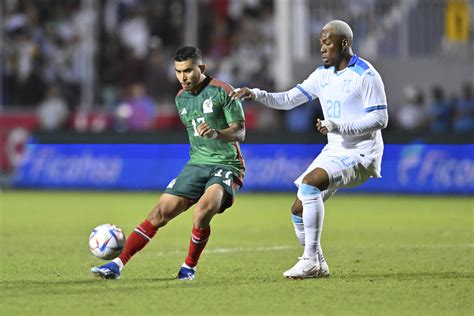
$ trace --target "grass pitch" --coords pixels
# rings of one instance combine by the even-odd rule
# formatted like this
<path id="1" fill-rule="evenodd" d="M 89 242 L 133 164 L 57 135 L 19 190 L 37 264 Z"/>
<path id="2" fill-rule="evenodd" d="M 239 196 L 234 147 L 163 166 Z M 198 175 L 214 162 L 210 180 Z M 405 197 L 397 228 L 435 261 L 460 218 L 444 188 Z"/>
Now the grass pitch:
<path id="1" fill-rule="evenodd" d="M 327 203 L 323 238 L 323 247 L 332 274 L 330 278 L 295 281 L 282 278 L 282 272 L 293 265 L 302 251 L 293 233 L 289 212 L 294 194 L 238 194 L 235 206 L 213 219 L 212 234 L 197 271 L 197 279 L 190 283 L 173 280 L 186 254 L 190 235 L 192 209 L 158 232 L 154 240 L 127 265 L 121 279 L 116 281 L 95 279 L 89 272 L 91 267 L 105 262 L 93 257 L 88 250 L 88 236 L 93 227 L 105 223 L 115 223 L 128 233 L 143 220 L 160 194 L 140 193 L 97 193 L 8 191 L 0 193 L 0 247 L 0 315 L 136 315 L 141 314 L 172 315 L 325 315 L 473 315 L 474 244 L 473 239 L 473 198 L 367 196 L 338 194 Z"/>

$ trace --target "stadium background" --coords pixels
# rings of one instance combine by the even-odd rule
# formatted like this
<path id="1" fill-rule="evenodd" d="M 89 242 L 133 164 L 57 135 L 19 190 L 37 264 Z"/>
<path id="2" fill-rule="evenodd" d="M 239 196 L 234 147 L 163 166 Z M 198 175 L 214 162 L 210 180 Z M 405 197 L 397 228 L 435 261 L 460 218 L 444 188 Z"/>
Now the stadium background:
<path id="1" fill-rule="evenodd" d="M 389 154 L 385 155 L 384 181 L 378 192 L 448 193 L 472 193 L 474 188 L 472 138 L 474 127 L 473 62 L 472 3 L 458 0 L 362 1 L 253 0 L 159 1 L 120 0 L 28 1 L 7 0 L 2 2 L 2 46 L 0 134 L 2 185 L 17 187 L 94 188 L 117 189 L 125 188 L 122 178 L 138 178 L 127 190 L 160 189 L 186 161 L 175 157 L 186 157 L 186 147 L 170 159 L 176 162 L 170 165 L 168 147 L 141 146 L 139 151 L 132 147 L 117 157 L 98 144 L 186 144 L 186 139 L 174 107 L 174 95 L 179 88 L 173 72 L 173 55 L 175 48 L 185 43 L 199 46 L 203 51 L 209 74 L 237 86 L 259 87 L 271 91 L 286 89 L 305 78 L 320 62 L 317 40 L 320 28 L 329 20 L 336 18 L 348 21 L 355 31 L 354 52 L 370 60 L 381 73 L 385 83 L 389 103 L 390 123 L 384 134 Z M 248 160 L 249 190 L 292 190 L 291 179 L 301 171 L 319 146 L 294 151 L 292 144 L 321 144 L 326 140 L 315 132 L 314 121 L 321 113 L 317 102 L 286 112 L 276 111 L 245 101 L 248 132 L 244 147 Z M 145 179 L 137 177 L 141 169 L 126 167 L 145 160 L 150 163 L 148 171 L 158 176 Z M 120 164 L 115 176 L 97 166 L 112 164 Z M 275 177 L 251 168 L 258 165 L 259 170 L 286 170 Z M 264 147 L 249 144 L 279 144 L 267 154 Z M 50 144 L 77 144 L 68 147 Z M 417 183 L 415 189 L 403 185 Z M 168 174 L 159 168 L 167 165 Z M 372 191 L 370 184 L 361 189 Z"/>

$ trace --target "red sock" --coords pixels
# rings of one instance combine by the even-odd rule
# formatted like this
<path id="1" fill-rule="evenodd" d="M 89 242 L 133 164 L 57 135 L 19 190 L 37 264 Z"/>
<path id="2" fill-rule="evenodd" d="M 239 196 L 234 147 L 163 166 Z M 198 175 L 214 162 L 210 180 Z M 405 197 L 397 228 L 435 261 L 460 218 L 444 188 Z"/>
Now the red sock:
<path id="1" fill-rule="evenodd" d="M 143 248 L 153 237 L 156 234 L 157 230 L 149 221 L 145 220 L 145 221 L 135 228 L 133 232 L 129 236 L 126 241 L 124 249 L 119 258 L 124 265 L 129 261 L 132 256 Z"/>
<path id="2" fill-rule="evenodd" d="M 193 227 L 192 232 L 188 254 L 185 260 L 185 264 L 191 267 L 195 267 L 197 264 L 200 256 L 206 245 L 210 235 L 211 231 L 210 227 L 204 229 L 200 229 Z"/>

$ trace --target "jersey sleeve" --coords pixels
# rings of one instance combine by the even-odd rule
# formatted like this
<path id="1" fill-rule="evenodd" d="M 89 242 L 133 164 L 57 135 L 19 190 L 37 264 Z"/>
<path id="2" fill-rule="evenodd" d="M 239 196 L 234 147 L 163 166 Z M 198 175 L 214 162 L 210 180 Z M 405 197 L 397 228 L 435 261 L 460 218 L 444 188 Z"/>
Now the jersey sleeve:
<path id="1" fill-rule="evenodd" d="M 241 101 L 239 100 L 233 100 L 229 97 L 227 93 L 224 93 L 223 96 L 224 100 L 224 104 L 223 109 L 228 124 L 235 122 L 241 122 L 245 121 L 245 117 Z"/>
<path id="2" fill-rule="evenodd" d="M 319 77 L 320 75 L 318 69 L 305 80 L 301 84 L 297 84 L 294 88 L 284 92 L 271 93 L 257 88 L 251 89 L 255 96 L 255 101 L 261 103 L 270 108 L 281 110 L 290 110 L 302 104 L 304 104 L 318 97 Z"/>
<path id="3" fill-rule="evenodd" d="M 376 72 L 372 70 L 368 70 L 362 77 L 361 88 L 361 93 L 363 101 L 364 107 L 365 112 L 371 112 L 375 110 L 380 110 L 387 109 L 387 101 L 383 82 L 380 75 Z"/>
<path id="4" fill-rule="evenodd" d="M 333 132 L 345 136 L 356 136 L 365 134 L 373 132 L 377 130 L 382 129 L 386 127 L 388 123 L 388 114 L 386 109 L 383 110 L 373 111 L 365 114 L 363 117 L 356 121 L 348 122 L 332 122 L 333 126 Z"/>
<path id="5" fill-rule="evenodd" d="M 311 101 L 319 96 L 319 90 L 320 72 L 321 74 L 320 68 L 318 68 L 306 79 L 300 84 L 297 84 L 296 87 L 298 89 L 308 98 L 307 102 Z"/>

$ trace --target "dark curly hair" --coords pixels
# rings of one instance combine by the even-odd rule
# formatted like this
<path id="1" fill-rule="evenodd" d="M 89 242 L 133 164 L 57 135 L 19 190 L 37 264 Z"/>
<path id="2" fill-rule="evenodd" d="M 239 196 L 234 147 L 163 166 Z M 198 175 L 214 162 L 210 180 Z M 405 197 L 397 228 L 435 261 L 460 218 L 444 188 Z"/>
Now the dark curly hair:
<path id="1" fill-rule="evenodd" d="M 175 58 L 176 59 L 174 60 L 179 62 L 191 59 L 194 61 L 199 61 L 199 63 L 202 59 L 202 55 L 200 49 L 196 47 L 190 46 L 182 46 L 176 50 Z"/>

